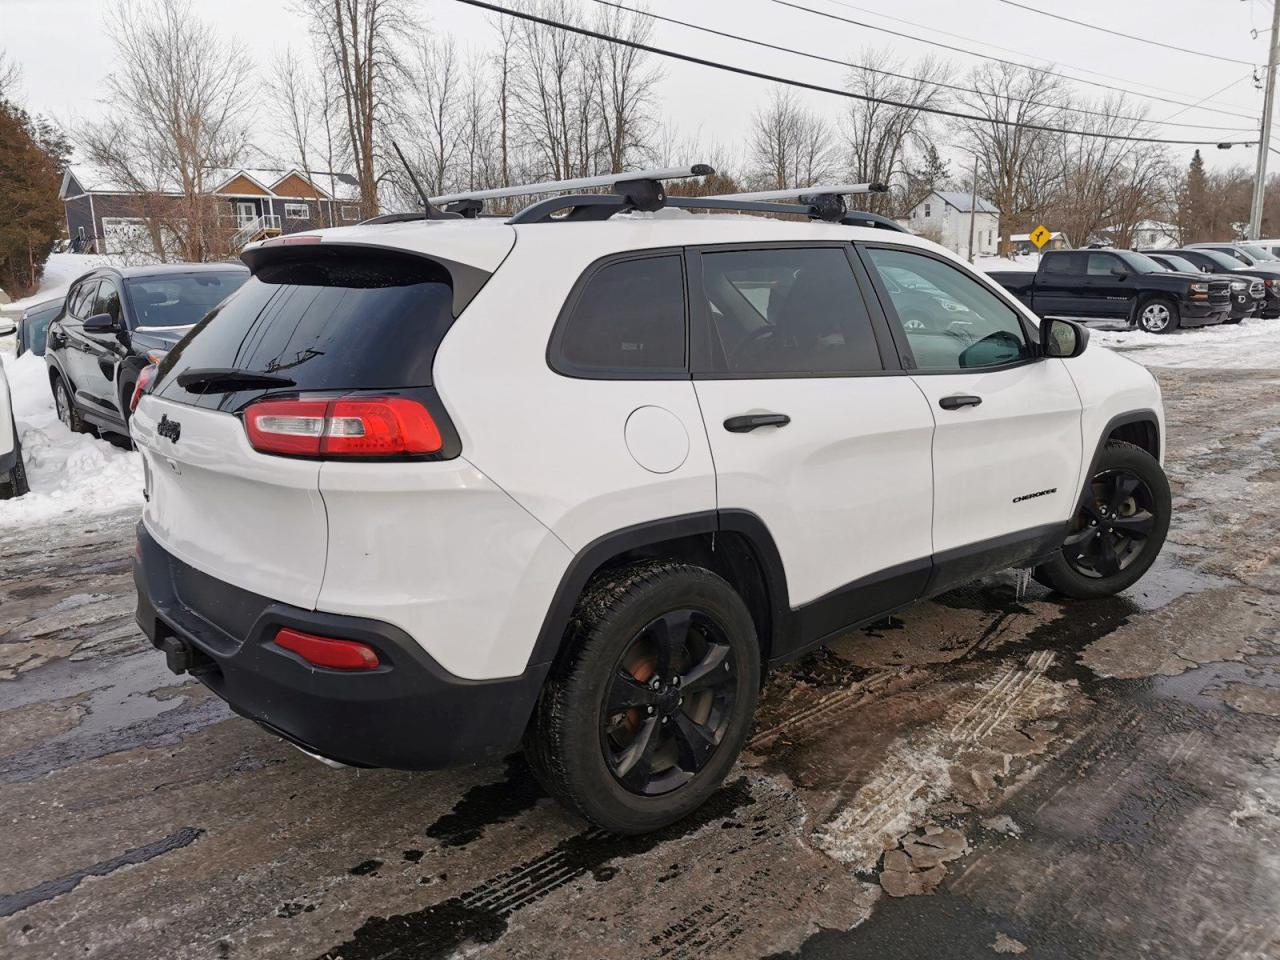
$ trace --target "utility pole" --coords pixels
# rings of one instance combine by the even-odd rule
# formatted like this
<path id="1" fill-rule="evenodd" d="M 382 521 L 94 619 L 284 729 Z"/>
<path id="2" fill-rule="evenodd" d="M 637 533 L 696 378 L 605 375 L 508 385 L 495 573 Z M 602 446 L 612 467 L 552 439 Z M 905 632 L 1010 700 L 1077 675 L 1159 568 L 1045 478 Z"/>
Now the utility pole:
<path id="1" fill-rule="evenodd" d="M 1277 59 L 1280 54 L 1280 0 L 1274 0 L 1268 64 L 1266 73 L 1263 112 L 1255 180 L 1250 215 L 1248 239 L 1255 240 L 1260 239 L 1267 164 L 1271 132 Z"/>
<path id="2" fill-rule="evenodd" d="M 974 159 L 973 180 L 972 184 L 969 237 L 969 263 L 975 264 L 975 254 L 974 250 L 975 236 L 976 210 L 978 167 L 978 158 L 975 152 Z M 1277 4 L 1277 10 L 1280 10 L 1280 0 L 1276 0 Z"/>

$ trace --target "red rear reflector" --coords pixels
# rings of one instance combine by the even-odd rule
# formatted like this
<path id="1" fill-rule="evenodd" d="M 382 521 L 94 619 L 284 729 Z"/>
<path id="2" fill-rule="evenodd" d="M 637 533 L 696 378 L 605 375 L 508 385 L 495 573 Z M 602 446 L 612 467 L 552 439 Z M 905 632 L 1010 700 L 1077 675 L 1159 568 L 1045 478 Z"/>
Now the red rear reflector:
<path id="1" fill-rule="evenodd" d="M 143 393 L 147 391 L 153 381 L 154 381 L 157 370 L 156 364 L 151 363 L 140 372 L 131 397 L 129 408 L 131 412 L 135 410 Z"/>
<path id="2" fill-rule="evenodd" d="M 359 642 L 321 637 L 282 627 L 273 640 L 277 645 L 293 652 L 314 665 L 335 669 L 354 670 L 367 670 L 377 668 L 380 664 L 377 654 L 371 647 Z"/>
<path id="3" fill-rule="evenodd" d="M 250 405 L 243 416 L 251 445 L 261 452 L 308 456 L 363 457 L 435 453 L 442 449 L 443 441 L 438 427 L 425 407 L 413 400 L 396 397 L 348 398 L 328 400 L 265 400 Z"/>

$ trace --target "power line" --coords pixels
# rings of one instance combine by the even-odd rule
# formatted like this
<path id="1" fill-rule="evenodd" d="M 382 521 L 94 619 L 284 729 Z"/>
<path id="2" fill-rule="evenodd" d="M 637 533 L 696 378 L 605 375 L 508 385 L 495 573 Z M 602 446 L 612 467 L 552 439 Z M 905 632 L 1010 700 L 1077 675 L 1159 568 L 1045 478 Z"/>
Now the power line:
<path id="1" fill-rule="evenodd" d="M 828 3 L 867 14 L 969 43 L 973 43 L 1017 56 L 1042 59 L 1036 55 L 983 40 L 925 25 L 906 19 L 866 8 L 844 0 L 824 0 Z M 1061 68 L 1122 83 L 1128 83 L 1167 94 L 1186 97 L 1193 96 L 1130 78 L 1113 75 L 1056 60 Z M 1215 106 L 1224 111 L 1231 109 L 1249 109 L 1228 104 Z M 1089 80 L 1058 74 L 1079 83 L 1092 84 Z M 1136 91 L 1125 91 L 1138 96 L 1160 99 L 1149 94 L 1143 94 Z M 874 25 L 860 24 L 875 30 Z M 907 39 L 923 39 L 909 35 Z M 1108 89 L 1118 89 L 1098 84 Z M 1173 104 L 1180 101 L 1165 101 Z"/>
<path id="2" fill-rule="evenodd" d="M 1185 146 L 1208 146 L 1217 141 L 1185 140 L 1098 133 L 1042 124 L 1004 120 L 937 107 L 930 107 L 887 98 L 875 97 L 733 65 L 615 36 L 577 25 L 563 22 L 522 10 L 516 10 L 483 0 L 457 0 L 457 2 L 561 30 L 665 57 L 759 79 L 836 96 L 987 124 L 1079 136 L 1085 138 Z"/>
<path id="3" fill-rule="evenodd" d="M 1219 61 L 1251 66 L 1256 66 L 1255 62 L 1222 56 L 1129 34 L 1099 26 L 1026 5 L 1015 0 L 999 0 L 1001 3 L 1057 20 L 1111 35 L 1163 48 Z"/>
<path id="4" fill-rule="evenodd" d="M 1193 107 L 1185 107 L 1171 114 L 1164 120 L 1156 122 L 1167 124 L 1175 117 L 1189 109 L 1193 109 L 1198 107 L 1205 102 L 1222 93 L 1239 83 L 1251 77 L 1251 76 L 1242 77 L 1232 81 L 1225 86 L 1207 96 L 1200 101 Z"/>
<path id="5" fill-rule="evenodd" d="M 1029 64 L 1009 60 L 894 30 L 806 6 L 786 0 L 771 0 L 771 2 L 822 17 L 877 31 L 974 57 L 1021 68 L 1028 68 Z M 1188 107 L 1194 105 L 1187 102 L 1134 91 L 1102 83 L 1074 78 L 1045 68 L 1034 68 L 1045 74 L 1118 92 L 1126 93 L 1178 106 Z M 1256 122 L 1256 116 L 1215 108 L 1213 112 L 1229 116 L 1235 116 Z"/>
<path id="6" fill-rule="evenodd" d="M 795 55 L 822 62 L 913 82 L 922 82 L 935 87 L 981 96 L 982 91 L 969 87 L 934 81 L 825 56 L 743 36 L 714 28 L 654 13 L 610 0 L 593 0 L 599 4 L 655 20 L 772 50 Z M 1127 116 L 1036 100 L 1007 97 L 1010 101 L 1036 106 L 1046 106 L 1074 113 L 1142 123 L 1156 123 L 1198 129 L 1239 132 L 1240 127 L 1154 121 L 1149 118 Z"/>

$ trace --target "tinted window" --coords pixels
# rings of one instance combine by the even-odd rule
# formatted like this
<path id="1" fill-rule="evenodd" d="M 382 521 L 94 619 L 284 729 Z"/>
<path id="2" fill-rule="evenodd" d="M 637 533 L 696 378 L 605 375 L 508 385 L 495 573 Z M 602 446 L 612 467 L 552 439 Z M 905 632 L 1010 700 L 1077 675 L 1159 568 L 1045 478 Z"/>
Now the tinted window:
<path id="1" fill-rule="evenodd" d="M 250 275 L 245 271 L 229 271 L 131 278 L 126 281 L 136 326 L 172 327 L 195 324 L 220 302 L 241 287 Z"/>
<path id="2" fill-rule="evenodd" d="M 1042 264 L 1044 273 L 1061 275 L 1079 272 L 1080 264 L 1082 259 L 1073 254 L 1065 253 L 1051 253 L 1045 255 Z"/>
<path id="3" fill-rule="evenodd" d="M 1095 277 L 1110 277 L 1113 270 L 1119 270 L 1124 268 L 1122 262 L 1112 254 L 1090 253 L 1088 257 L 1086 274 Z"/>
<path id="4" fill-rule="evenodd" d="M 683 260 L 676 254 L 611 262 L 591 274 L 556 331 L 552 353 L 557 370 L 570 373 L 602 374 L 626 372 L 683 372 L 685 368 L 685 314 Z"/>
<path id="5" fill-rule="evenodd" d="M 978 368 L 1020 361 L 1034 356 L 1016 311 L 991 290 L 953 266 L 927 256 L 899 250 L 868 249 L 870 259 L 885 282 L 896 318 L 905 334 L 918 369 L 934 370 Z M 917 279 L 911 284 L 902 283 L 897 278 L 909 274 Z"/>
<path id="6" fill-rule="evenodd" d="M 713 369 L 737 374 L 838 374 L 881 370 L 882 365 L 867 311 L 844 248 L 764 249 L 701 254 L 702 278 L 711 328 Z"/>
<path id="7" fill-rule="evenodd" d="M 91 314 L 98 314 L 107 313 L 119 324 L 121 313 L 120 294 L 114 282 L 105 280 L 100 283 Z"/>
<path id="8" fill-rule="evenodd" d="M 1247 266 L 1244 262 L 1228 254 L 1213 250 L 1184 251 L 1183 255 L 1197 263 L 1214 268 L 1219 268 L 1229 272 Z"/>
<path id="9" fill-rule="evenodd" d="M 20 333 L 22 348 L 42 357 L 46 349 L 48 327 L 53 318 L 57 316 L 62 306 L 61 301 L 27 311 L 23 318 Z"/>
<path id="10" fill-rule="evenodd" d="M 81 320 L 86 319 L 90 316 L 98 284 L 98 280 L 89 280 L 79 286 L 68 299 L 70 315 Z"/>
<path id="11" fill-rule="evenodd" d="M 447 273 L 437 265 L 421 258 L 388 254 L 366 257 L 316 253 L 306 260 L 263 265 L 227 302 L 204 318 L 168 355 L 160 367 L 157 393 L 179 402 L 232 410 L 251 397 L 239 394 L 195 394 L 176 384 L 176 374 L 188 369 L 227 368 L 279 375 L 293 381 L 295 390 L 387 389 L 430 385 L 435 350 L 452 322 L 452 291 Z"/>

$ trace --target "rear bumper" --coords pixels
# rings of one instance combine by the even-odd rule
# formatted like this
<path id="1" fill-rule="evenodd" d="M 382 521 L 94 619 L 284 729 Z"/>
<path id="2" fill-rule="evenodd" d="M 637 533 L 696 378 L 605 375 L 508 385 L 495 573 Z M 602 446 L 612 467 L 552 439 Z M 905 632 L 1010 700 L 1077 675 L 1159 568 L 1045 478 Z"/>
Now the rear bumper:
<path id="1" fill-rule="evenodd" d="M 373 620 L 308 611 L 246 591 L 195 570 L 165 551 L 139 522 L 134 568 L 138 624 L 157 648 L 164 649 L 175 672 L 190 672 L 239 713 L 314 754 L 345 764 L 415 770 L 432 769 L 503 756 L 517 747 L 550 665 L 531 666 L 519 677 L 480 681 L 458 678 L 444 669 L 400 628 Z M 342 671 L 316 667 L 271 642 L 279 629 L 287 626 L 309 633 L 364 642 L 377 651 L 381 666 L 371 671 Z"/>

